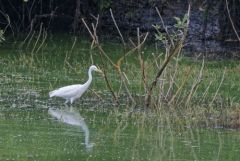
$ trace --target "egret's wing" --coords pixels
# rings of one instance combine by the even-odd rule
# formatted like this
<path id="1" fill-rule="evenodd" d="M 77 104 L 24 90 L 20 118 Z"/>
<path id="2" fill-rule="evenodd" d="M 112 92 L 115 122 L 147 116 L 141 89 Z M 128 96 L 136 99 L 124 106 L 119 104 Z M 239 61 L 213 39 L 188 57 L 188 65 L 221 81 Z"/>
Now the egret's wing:
<path id="1" fill-rule="evenodd" d="M 53 91 L 49 92 L 49 96 L 52 97 L 56 96 L 61 97 L 65 97 L 74 91 L 75 91 L 81 87 L 83 85 L 79 84 L 75 84 L 77 85 L 73 85 L 62 87 Z"/>

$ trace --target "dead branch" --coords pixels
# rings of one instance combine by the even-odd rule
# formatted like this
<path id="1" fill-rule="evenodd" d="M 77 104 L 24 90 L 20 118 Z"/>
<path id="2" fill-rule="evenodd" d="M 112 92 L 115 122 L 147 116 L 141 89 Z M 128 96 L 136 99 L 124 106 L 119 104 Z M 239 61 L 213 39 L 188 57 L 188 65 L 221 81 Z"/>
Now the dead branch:
<path id="1" fill-rule="evenodd" d="M 93 24 L 92 28 L 93 26 L 93 31 L 90 30 L 90 29 L 84 20 L 83 18 L 82 20 L 83 24 L 84 24 L 92 38 L 94 44 L 98 47 L 100 55 L 101 62 L 104 68 L 102 69 L 104 74 L 104 78 L 107 86 L 113 97 L 117 104 L 118 102 L 119 104 L 118 98 L 114 92 L 109 80 L 108 80 L 105 64 L 103 58 L 104 55 L 113 65 L 115 65 L 112 61 L 107 55 L 102 48 L 98 41 L 97 35 L 96 31 L 99 17 L 98 15 L 97 21 L 95 27 Z"/>
<path id="2" fill-rule="evenodd" d="M 228 0 L 225 0 L 226 4 L 226 6 L 228 14 L 229 19 L 231 23 L 233 29 L 238 39 L 239 42 L 240 40 L 240 38 L 236 29 L 233 21 L 231 17 L 231 16 L 228 5 Z"/>
<path id="3" fill-rule="evenodd" d="M 112 9 L 110 9 L 111 16 L 115 26 L 121 38 L 121 39 L 122 42 L 125 48 L 126 44 L 120 30 L 117 24 L 113 14 Z"/>
<path id="4" fill-rule="evenodd" d="M 166 67 L 175 55 L 177 55 L 181 50 L 183 46 L 184 41 L 186 37 L 189 24 L 190 8 L 190 4 L 188 8 L 188 14 L 187 12 L 188 18 L 187 23 L 185 28 L 184 29 L 183 35 L 181 39 L 178 42 L 174 43 L 168 32 L 166 27 L 164 25 L 164 29 L 165 29 L 168 36 L 171 41 L 170 41 L 171 43 L 169 51 L 169 54 L 165 60 L 163 64 L 157 73 L 147 92 L 147 94 L 145 100 L 145 106 L 148 107 L 151 103 L 151 98 L 153 89 L 156 85 L 158 80 L 162 74 Z M 163 25 L 165 24 L 163 22 L 161 16 L 160 17 Z M 160 13 L 157 9 L 159 16 L 160 14 Z"/>

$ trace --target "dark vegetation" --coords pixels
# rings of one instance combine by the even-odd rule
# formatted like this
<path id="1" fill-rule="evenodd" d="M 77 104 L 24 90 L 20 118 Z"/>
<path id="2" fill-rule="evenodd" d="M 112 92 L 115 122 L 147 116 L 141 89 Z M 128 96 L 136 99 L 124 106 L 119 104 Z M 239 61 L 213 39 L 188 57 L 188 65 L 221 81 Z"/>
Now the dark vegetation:
<path id="1" fill-rule="evenodd" d="M 158 7 L 166 25 L 171 28 L 174 23 L 171 17 L 182 17 L 186 12 L 189 3 L 192 5 L 191 18 L 188 37 L 188 49 L 191 51 L 204 52 L 205 54 L 208 53 L 210 58 L 219 58 L 216 56 L 212 56 L 211 53 L 217 52 L 220 56 L 224 54 L 225 58 L 238 55 L 239 46 L 240 20 L 240 0 L 175 0 L 140 0 L 136 1 L 122 0 L 117 1 L 109 0 L 76 0 L 72 1 L 58 0 L 22 0 L 14 2 L 9 0 L 1 0 L 0 3 L 0 28 L 6 32 L 6 35 L 10 35 L 16 37 L 21 33 L 26 34 L 33 31 L 42 29 L 52 33 L 71 33 L 76 35 L 80 35 L 87 32 L 81 19 L 84 18 L 86 22 L 93 23 L 96 19 L 97 15 L 99 15 L 99 19 L 98 32 L 102 32 L 105 37 L 116 38 L 117 32 L 115 29 L 109 10 L 111 8 L 119 28 L 124 33 L 123 36 L 128 37 L 136 34 L 135 30 L 138 26 L 141 32 L 146 32 L 150 31 L 150 37 L 154 35 L 154 29 L 151 25 L 159 24 L 159 17 L 155 11 L 155 7 Z M 229 51 L 231 51 L 229 56 Z"/>

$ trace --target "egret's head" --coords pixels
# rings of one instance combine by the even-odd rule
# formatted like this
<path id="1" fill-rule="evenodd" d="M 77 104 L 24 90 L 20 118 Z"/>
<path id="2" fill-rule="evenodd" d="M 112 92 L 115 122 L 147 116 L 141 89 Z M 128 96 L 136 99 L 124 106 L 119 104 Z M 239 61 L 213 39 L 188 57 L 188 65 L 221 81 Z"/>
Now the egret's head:
<path id="1" fill-rule="evenodd" d="M 89 70 L 94 71 L 101 73 L 103 73 L 101 70 L 94 65 L 90 66 Z"/>

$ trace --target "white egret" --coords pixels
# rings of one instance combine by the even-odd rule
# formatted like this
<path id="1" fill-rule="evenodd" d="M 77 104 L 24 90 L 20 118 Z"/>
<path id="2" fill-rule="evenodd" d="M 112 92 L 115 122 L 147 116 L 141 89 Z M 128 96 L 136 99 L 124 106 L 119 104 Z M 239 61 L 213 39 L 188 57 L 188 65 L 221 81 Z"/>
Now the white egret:
<path id="1" fill-rule="evenodd" d="M 60 88 L 53 91 L 49 92 L 49 96 L 52 97 L 60 97 L 66 99 L 65 104 L 69 102 L 72 104 L 75 100 L 81 97 L 84 92 L 88 89 L 92 81 L 92 71 L 94 71 L 102 73 L 103 72 L 94 65 L 91 65 L 88 71 L 88 79 L 86 83 L 82 84 L 76 84 L 63 87 Z"/>

